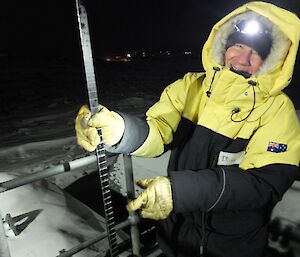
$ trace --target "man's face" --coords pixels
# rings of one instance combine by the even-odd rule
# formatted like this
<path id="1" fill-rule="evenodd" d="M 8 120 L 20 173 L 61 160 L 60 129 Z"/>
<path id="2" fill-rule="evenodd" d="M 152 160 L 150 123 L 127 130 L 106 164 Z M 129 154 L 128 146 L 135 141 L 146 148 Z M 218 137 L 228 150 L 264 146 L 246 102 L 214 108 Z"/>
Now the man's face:
<path id="1" fill-rule="evenodd" d="M 248 46 L 243 44 L 238 43 L 228 48 L 225 54 L 225 66 L 226 66 L 233 69 L 233 70 L 246 72 L 252 74 L 253 74 L 258 71 L 264 61 L 261 58 L 255 50 Z"/>

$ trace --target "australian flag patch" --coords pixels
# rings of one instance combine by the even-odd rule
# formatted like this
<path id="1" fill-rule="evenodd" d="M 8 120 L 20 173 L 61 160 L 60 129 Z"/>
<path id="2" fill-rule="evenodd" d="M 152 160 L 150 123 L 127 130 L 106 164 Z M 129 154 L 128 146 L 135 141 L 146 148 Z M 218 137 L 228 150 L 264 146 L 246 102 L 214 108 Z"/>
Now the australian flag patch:
<path id="1" fill-rule="evenodd" d="M 278 143 L 270 141 L 268 144 L 267 152 L 268 151 L 276 153 L 279 153 L 287 151 L 287 145 L 285 144 Z"/>

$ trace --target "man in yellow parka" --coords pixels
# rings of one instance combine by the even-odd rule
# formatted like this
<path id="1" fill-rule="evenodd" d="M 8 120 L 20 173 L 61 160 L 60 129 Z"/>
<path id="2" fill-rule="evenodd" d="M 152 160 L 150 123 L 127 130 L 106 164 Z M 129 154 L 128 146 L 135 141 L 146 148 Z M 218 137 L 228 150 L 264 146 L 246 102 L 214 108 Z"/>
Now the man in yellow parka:
<path id="1" fill-rule="evenodd" d="M 157 237 L 159 245 L 166 256 L 253 257 L 265 256 L 268 239 L 268 226 L 272 209 L 291 185 L 297 176 L 300 157 L 300 126 L 292 102 L 282 91 L 291 81 L 300 35 L 300 22 L 297 16 L 272 4 L 261 2 L 250 2 L 233 11 L 218 22 L 213 28 L 203 48 L 202 59 L 205 73 L 188 73 L 181 79 L 168 86 L 162 94 L 160 100 L 147 111 L 146 122 L 126 114 L 113 112 L 104 107 L 92 117 L 86 105 L 81 108 L 76 119 L 76 130 L 78 143 L 89 151 L 93 151 L 99 143 L 96 127 L 101 126 L 105 143 L 108 151 L 127 153 L 137 156 L 150 157 L 160 156 L 166 150 L 172 150 L 168 170 L 168 177 L 161 176 L 138 181 L 139 185 L 146 189 L 126 207 L 130 211 L 140 210 L 141 217 L 158 220 Z"/>

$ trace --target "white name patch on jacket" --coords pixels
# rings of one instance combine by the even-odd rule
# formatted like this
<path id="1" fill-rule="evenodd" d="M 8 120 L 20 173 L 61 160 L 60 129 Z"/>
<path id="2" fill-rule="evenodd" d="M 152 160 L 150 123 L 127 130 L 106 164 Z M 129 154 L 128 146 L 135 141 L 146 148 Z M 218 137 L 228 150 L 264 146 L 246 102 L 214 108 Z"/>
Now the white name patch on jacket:
<path id="1" fill-rule="evenodd" d="M 245 152 L 246 151 L 242 151 L 237 153 L 233 153 L 225 152 L 221 151 L 219 154 L 218 160 L 217 164 L 221 166 L 228 166 L 236 164 L 240 164 L 244 158 Z"/>

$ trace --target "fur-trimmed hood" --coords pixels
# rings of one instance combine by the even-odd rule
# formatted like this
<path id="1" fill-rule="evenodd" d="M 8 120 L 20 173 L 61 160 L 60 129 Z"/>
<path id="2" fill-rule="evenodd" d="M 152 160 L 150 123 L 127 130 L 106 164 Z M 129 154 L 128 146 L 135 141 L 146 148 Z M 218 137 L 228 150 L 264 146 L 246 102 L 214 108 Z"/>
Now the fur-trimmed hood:
<path id="1" fill-rule="evenodd" d="M 267 82 L 273 84 L 268 86 L 264 91 L 269 95 L 276 95 L 290 83 L 292 76 L 296 58 L 300 36 L 300 20 L 295 14 L 269 3 L 261 2 L 250 2 L 238 8 L 219 21 L 213 28 L 203 48 L 202 55 L 202 61 L 204 68 L 208 73 L 216 66 L 222 68 L 224 65 L 224 60 L 225 48 L 228 36 L 234 31 L 234 25 L 238 20 L 247 19 L 257 19 L 263 22 L 268 28 L 271 33 L 273 43 L 269 54 L 259 71 L 250 78 L 261 84 Z"/>

